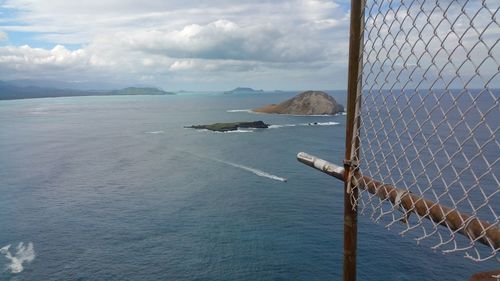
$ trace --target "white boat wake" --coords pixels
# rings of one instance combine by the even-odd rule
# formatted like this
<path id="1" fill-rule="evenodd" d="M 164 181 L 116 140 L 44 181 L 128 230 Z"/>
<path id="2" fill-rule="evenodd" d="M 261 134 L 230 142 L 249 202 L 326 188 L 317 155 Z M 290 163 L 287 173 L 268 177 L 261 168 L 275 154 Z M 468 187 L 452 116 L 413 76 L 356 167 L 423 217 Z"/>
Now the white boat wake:
<path id="1" fill-rule="evenodd" d="M 286 178 L 271 174 L 261 170 L 246 166 L 227 161 L 226 161 L 219 159 L 205 156 L 191 152 L 182 150 L 183 153 L 185 153 L 189 154 L 198 158 L 206 159 L 212 161 L 214 161 L 227 165 L 247 171 L 252 173 L 258 176 L 263 177 L 274 180 L 283 182 L 287 182 Z"/>
<path id="2" fill-rule="evenodd" d="M 237 168 L 250 172 L 258 176 L 267 178 L 278 181 L 285 182 L 287 181 L 287 179 L 282 177 L 277 176 L 251 167 L 249 167 L 226 161 L 218 160 L 220 159 L 214 159 L 217 161 L 234 167 Z"/>

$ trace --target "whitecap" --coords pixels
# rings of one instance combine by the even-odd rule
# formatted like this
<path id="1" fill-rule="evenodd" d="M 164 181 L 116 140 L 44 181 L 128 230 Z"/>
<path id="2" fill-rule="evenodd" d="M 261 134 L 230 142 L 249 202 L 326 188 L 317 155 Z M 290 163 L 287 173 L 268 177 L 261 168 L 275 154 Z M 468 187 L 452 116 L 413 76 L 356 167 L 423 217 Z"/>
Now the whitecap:
<path id="1" fill-rule="evenodd" d="M 251 113 L 254 112 L 250 109 L 235 109 L 231 110 L 227 110 L 226 112 L 230 113 L 243 112 Z"/>
<path id="2" fill-rule="evenodd" d="M 271 125 L 268 127 L 272 129 L 288 127 L 303 126 L 331 126 L 340 124 L 337 122 L 310 122 L 312 123 L 307 123 L 289 124 L 283 124 L 275 125 Z"/>
<path id="3" fill-rule="evenodd" d="M 237 130 L 222 132 L 217 132 L 220 133 L 251 133 L 255 131 L 251 129 L 237 129 Z"/>
<path id="4" fill-rule="evenodd" d="M 344 112 L 340 112 L 335 114 L 318 114 L 314 115 L 302 114 L 282 114 L 284 115 L 288 115 L 302 117 L 329 117 L 342 115 L 346 115 L 346 114 L 345 110 Z"/>
<path id="5" fill-rule="evenodd" d="M 336 115 L 323 114 L 319 115 L 309 115 L 293 114 L 281 114 L 283 115 L 287 115 L 299 117 L 331 117 Z"/>
<path id="6" fill-rule="evenodd" d="M 299 124 L 281 124 L 277 125 L 271 125 L 268 127 L 272 129 L 277 128 L 290 127 L 294 127 L 298 125 L 301 125 Z"/>
<path id="7" fill-rule="evenodd" d="M 251 133 L 255 131 L 254 129 L 240 129 L 229 131 L 216 131 L 205 129 L 196 129 L 197 131 L 202 132 L 208 132 L 220 134 L 240 133 Z"/>
<path id="8" fill-rule="evenodd" d="M 337 125 L 340 123 L 336 122 L 318 122 L 315 124 L 312 125 L 324 126 L 328 126 Z"/>
<path id="9" fill-rule="evenodd" d="M 144 132 L 147 134 L 161 134 L 166 133 L 164 131 L 160 130 L 158 131 L 152 131 Z"/>
<path id="10" fill-rule="evenodd" d="M 5 268 L 12 273 L 19 273 L 24 270 L 23 263 L 29 263 L 33 261 L 36 255 L 35 254 L 34 247 L 32 242 L 30 242 L 26 245 L 21 241 L 16 248 L 15 256 L 11 254 L 10 249 L 11 245 L 10 244 L 0 248 L 0 253 L 4 255 L 11 262 Z"/>

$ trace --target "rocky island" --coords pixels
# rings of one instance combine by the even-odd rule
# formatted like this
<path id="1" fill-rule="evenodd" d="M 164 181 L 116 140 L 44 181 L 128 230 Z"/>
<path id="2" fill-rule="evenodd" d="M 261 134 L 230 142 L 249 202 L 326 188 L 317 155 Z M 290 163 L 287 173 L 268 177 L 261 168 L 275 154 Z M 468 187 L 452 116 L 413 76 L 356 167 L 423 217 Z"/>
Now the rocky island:
<path id="1" fill-rule="evenodd" d="M 345 111 L 342 105 L 337 103 L 335 99 L 324 92 L 320 91 L 306 91 L 290 99 L 278 104 L 273 104 L 251 110 L 260 113 L 290 114 L 297 115 L 332 115 Z"/>
<path id="2" fill-rule="evenodd" d="M 218 123 L 207 125 L 197 125 L 187 126 L 184 128 L 200 129 L 204 129 L 219 132 L 235 131 L 241 128 L 268 128 L 270 124 L 267 124 L 262 121 L 254 121 L 252 122 L 242 122 L 222 123 Z"/>

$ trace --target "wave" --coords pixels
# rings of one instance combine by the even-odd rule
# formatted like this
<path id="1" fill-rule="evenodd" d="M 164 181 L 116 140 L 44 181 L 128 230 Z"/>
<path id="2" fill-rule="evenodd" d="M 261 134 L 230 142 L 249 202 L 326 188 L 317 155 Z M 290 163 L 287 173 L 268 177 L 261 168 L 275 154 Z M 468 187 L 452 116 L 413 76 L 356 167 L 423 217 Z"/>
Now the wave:
<path id="1" fill-rule="evenodd" d="M 287 127 L 304 126 L 332 126 L 340 124 L 337 122 L 310 122 L 312 123 L 307 123 L 289 124 L 271 125 L 268 127 L 272 129 L 279 128 Z"/>
<path id="2" fill-rule="evenodd" d="M 345 112 L 338 112 L 340 113 L 332 114 L 322 114 L 312 115 L 294 114 L 290 114 L 291 116 L 306 117 L 330 117 L 334 116 L 347 115 L 347 113 Z M 282 114 L 285 115 L 290 115 L 288 114 Z"/>
<path id="3" fill-rule="evenodd" d="M 243 112 L 251 113 L 254 112 L 250 109 L 235 109 L 231 110 L 227 110 L 226 112 L 230 113 Z"/>
<path id="4" fill-rule="evenodd" d="M 276 128 L 291 127 L 299 126 L 302 124 L 282 124 L 280 125 L 270 125 L 269 128 L 274 129 L 272 128 Z"/>
<path id="5" fill-rule="evenodd" d="M 330 117 L 338 115 L 339 113 L 335 114 L 282 114 L 280 115 L 285 115 L 301 117 Z"/>
<path id="6" fill-rule="evenodd" d="M 274 129 L 287 127 L 306 126 L 332 126 L 337 125 L 340 123 L 331 121 L 329 122 L 314 122 L 308 123 L 286 124 L 279 124 L 269 125 L 268 129 Z M 255 132 L 255 129 L 250 128 L 246 128 L 244 129 L 239 129 L 232 131 L 218 132 L 220 131 L 214 131 L 206 129 L 198 129 L 198 131 L 206 132 L 210 132 L 222 134 L 237 133 L 250 133 Z M 156 134 L 163 133 L 163 131 L 157 131 L 155 132 L 148 132 L 146 133 L 152 134 Z"/>
<path id="7" fill-rule="evenodd" d="M 144 132 L 147 134 L 161 134 L 166 133 L 164 131 L 160 130 L 158 131 L 152 131 Z"/>
<path id="8" fill-rule="evenodd" d="M 251 133 L 256 131 L 253 129 L 239 129 L 232 131 L 214 131 L 206 129 L 195 129 L 198 131 L 203 132 L 207 132 L 219 134 L 223 134 L 238 133 Z"/>
<path id="9" fill-rule="evenodd" d="M 340 123 L 336 122 L 318 122 L 315 124 L 313 125 L 322 126 L 330 126 L 337 125 Z"/>
<path id="10" fill-rule="evenodd" d="M 281 115 L 285 115 L 303 117 L 329 117 L 342 115 L 346 115 L 346 112 L 339 112 L 341 113 L 331 114 L 325 114 L 311 115 L 303 114 L 305 115 L 299 114 L 278 114 Z M 241 112 L 257 114 L 264 114 L 266 113 L 256 112 L 251 109 L 231 109 L 233 110 L 228 110 L 225 112 L 232 113 L 236 113 Z"/>
<path id="11" fill-rule="evenodd" d="M 19 273 L 24 270 L 23 263 L 29 263 L 33 261 L 36 255 L 35 254 L 34 247 L 32 242 L 30 242 L 26 245 L 21 241 L 16 248 L 16 254 L 14 255 L 11 254 L 10 249 L 11 245 L 10 244 L 0 248 L 0 253 L 4 255 L 9 261 L 10 259 L 10 264 L 7 265 L 7 269 L 12 273 Z"/>
<path id="12" fill-rule="evenodd" d="M 221 132 L 217 132 L 220 133 L 250 133 L 255 131 L 251 129 L 236 129 L 238 130 L 231 131 Z"/>

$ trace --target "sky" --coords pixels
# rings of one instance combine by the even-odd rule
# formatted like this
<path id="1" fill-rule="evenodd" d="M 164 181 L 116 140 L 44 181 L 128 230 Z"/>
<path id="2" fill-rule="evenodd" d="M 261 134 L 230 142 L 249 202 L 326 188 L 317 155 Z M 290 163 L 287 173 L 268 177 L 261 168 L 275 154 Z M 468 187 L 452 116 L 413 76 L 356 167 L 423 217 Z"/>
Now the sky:
<path id="1" fill-rule="evenodd" d="M 243 1 L 225 0 L 200 1 L 188 0 L 91 0 L 79 1 L 57 0 L 0 0 L 0 80 L 34 79 L 84 83 L 107 83 L 120 86 L 137 85 L 153 85 L 169 90 L 227 90 L 239 86 L 270 90 L 323 89 L 345 89 L 347 82 L 349 7 L 348 1 L 304 0 Z"/>
<path id="2" fill-rule="evenodd" d="M 0 0 L 0 80 L 14 80 L 25 79 L 94 85 L 98 87 L 156 86 L 166 90 L 228 90 L 239 86 L 270 90 L 334 90 L 347 88 L 347 74 L 350 0 L 261 0 L 245 1 L 223 0 L 87 0 L 81 1 L 59 0 Z M 405 87 L 463 88 L 500 87 L 499 63 L 500 49 L 500 25 L 495 21 L 499 6 L 496 0 L 470 1 L 405 1 L 368 1 L 366 21 L 363 86 L 401 89 Z"/>

